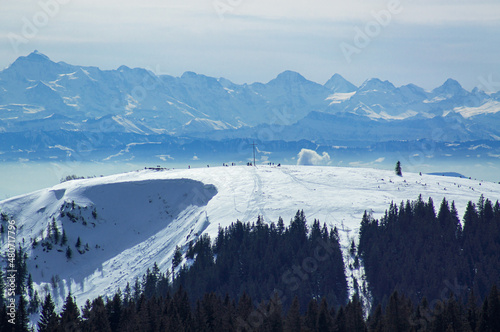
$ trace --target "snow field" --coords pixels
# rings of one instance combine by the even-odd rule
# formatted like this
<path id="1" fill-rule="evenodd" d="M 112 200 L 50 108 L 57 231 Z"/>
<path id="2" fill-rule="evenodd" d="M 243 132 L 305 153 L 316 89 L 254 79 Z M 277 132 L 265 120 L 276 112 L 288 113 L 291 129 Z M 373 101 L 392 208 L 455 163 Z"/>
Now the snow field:
<path id="1" fill-rule="evenodd" d="M 500 184 L 457 178 L 406 173 L 400 178 L 391 171 L 373 169 L 308 166 L 257 167 L 235 166 L 191 169 L 176 169 L 160 171 L 144 170 L 100 178 L 69 181 L 47 189 L 16 197 L 0 202 L 0 209 L 15 219 L 19 228 L 17 242 L 27 249 L 30 256 L 29 267 L 40 295 L 51 290 L 59 308 L 70 290 L 81 307 L 87 299 L 113 294 L 119 287 L 123 290 L 128 282 L 132 284 L 135 277 L 141 277 L 156 261 L 163 273 L 171 267 L 171 261 L 176 245 L 183 246 L 203 233 L 215 238 L 219 227 L 225 227 L 236 221 L 255 222 L 259 214 L 266 222 L 276 222 L 280 216 L 288 223 L 298 210 L 303 210 L 310 224 L 316 219 L 330 227 L 338 227 L 347 267 L 352 262 L 347 251 L 352 240 L 357 240 L 361 218 L 365 210 L 371 210 L 375 218 L 380 218 L 392 201 L 398 204 L 403 200 L 416 200 L 421 193 L 424 200 L 433 197 L 436 212 L 443 197 L 455 203 L 461 219 L 468 201 L 477 202 L 481 194 L 493 201 L 500 199 Z M 73 252 L 73 259 L 67 260 L 62 246 L 56 245 L 47 253 L 40 245 L 32 249 L 31 240 L 36 237 L 40 242 L 46 235 L 47 225 L 54 218 L 60 230 L 64 229 Z M 361 283 L 364 271 L 346 269 L 347 277 L 353 275 Z M 82 242 L 81 253 L 74 247 L 79 236 Z M 348 277 L 351 287 L 353 279 Z"/>

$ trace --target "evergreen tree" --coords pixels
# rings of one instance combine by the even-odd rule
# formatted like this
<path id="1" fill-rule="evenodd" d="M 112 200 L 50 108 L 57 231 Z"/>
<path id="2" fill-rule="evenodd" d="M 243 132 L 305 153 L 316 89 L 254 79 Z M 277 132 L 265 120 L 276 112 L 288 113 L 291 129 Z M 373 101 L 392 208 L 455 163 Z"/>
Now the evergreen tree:
<path id="1" fill-rule="evenodd" d="M 40 304 L 41 302 L 37 291 L 34 291 L 33 295 L 34 296 L 30 297 L 30 301 L 28 311 L 29 315 L 30 314 L 37 312 L 39 310 Z"/>
<path id="2" fill-rule="evenodd" d="M 206 293 L 202 300 L 197 302 L 197 313 L 198 327 L 206 331 L 217 331 L 218 323 L 218 310 L 220 310 L 220 304 L 217 300 L 217 296 L 213 293 Z"/>
<path id="3" fill-rule="evenodd" d="M 5 285 L 3 272 L 2 270 L 4 269 L 0 268 L 0 309 L 5 303 Z"/>
<path id="4" fill-rule="evenodd" d="M 67 240 L 68 242 L 67 236 L 64 229 L 63 229 L 61 241 L 61 246 L 63 246 L 67 244 Z"/>
<path id="5" fill-rule="evenodd" d="M 400 161 L 397 161 L 395 168 L 395 171 L 396 175 L 401 176 L 402 176 L 402 170 Z"/>
<path id="6" fill-rule="evenodd" d="M 21 247 L 20 243 L 17 250 L 15 250 L 14 255 L 15 256 L 14 261 L 15 268 L 14 268 L 16 276 L 15 281 L 15 294 L 24 294 L 26 287 L 26 281 L 28 276 L 27 263 L 26 263 L 28 256 Z"/>
<path id="7" fill-rule="evenodd" d="M 160 278 L 160 274 L 159 269 L 156 263 L 154 263 L 153 269 L 150 271 L 148 267 L 147 271 L 145 276 L 144 274 L 142 286 L 143 292 L 147 299 L 151 298 L 152 297 L 156 294 L 157 290 L 158 283 Z"/>
<path id="8" fill-rule="evenodd" d="M 29 332 L 28 327 L 29 319 L 27 309 L 27 304 L 26 300 L 22 294 L 19 298 L 19 302 L 16 315 L 16 320 L 15 331 L 18 332 Z"/>
<path id="9" fill-rule="evenodd" d="M 52 234 L 55 242 L 57 244 L 59 242 L 60 234 L 59 230 L 56 223 L 55 218 L 53 218 L 51 226 L 52 230 Z"/>
<path id="10" fill-rule="evenodd" d="M 179 265 L 182 261 L 182 252 L 180 247 L 178 246 L 176 246 L 172 260 L 172 271 L 176 271 L 175 270 Z"/>
<path id="11" fill-rule="evenodd" d="M 0 307 L 0 331 L 8 331 L 13 329 L 12 326 L 12 324 L 8 322 L 9 317 L 10 318 L 7 314 L 7 309 L 5 304 L 1 306 Z"/>
<path id="12" fill-rule="evenodd" d="M 284 331 L 287 332 L 301 332 L 302 327 L 300 313 L 300 307 L 299 300 L 297 296 L 295 296 L 291 306 L 288 311 L 285 322 L 284 323 Z"/>
<path id="13" fill-rule="evenodd" d="M 493 285 L 489 295 L 488 296 L 488 312 L 487 317 L 488 315 L 489 320 L 488 324 L 491 331 L 500 331 L 500 299 L 497 287 Z"/>
<path id="14" fill-rule="evenodd" d="M 81 322 L 82 328 L 85 332 L 86 331 L 90 329 L 89 324 L 89 320 L 91 316 L 92 304 L 88 298 L 85 303 L 85 304 L 81 310 L 82 316 L 82 324 Z"/>
<path id="15" fill-rule="evenodd" d="M 283 219 L 280 216 L 277 223 L 277 226 L 278 234 L 280 234 L 280 235 L 284 233 L 285 228 Z"/>
<path id="16" fill-rule="evenodd" d="M 38 332 L 49 332 L 56 331 L 58 324 L 58 317 L 55 311 L 55 306 L 52 300 L 50 293 L 45 297 L 45 300 L 42 306 L 42 310 L 40 315 L 40 319 L 38 325 Z"/>
<path id="17" fill-rule="evenodd" d="M 126 287 L 124 291 L 124 295 L 123 302 L 124 306 L 128 306 L 129 303 L 132 299 L 132 291 L 129 282 L 128 281 Z"/>
<path id="18" fill-rule="evenodd" d="M 311 299 L 308 304 L 308 306 L 305 317 L 304 322 L 305 327 L 312 331 L 316 331 L 317 329 L 317 319 L 319 310 L 317 302 L 315 299 Z"/>
<path id="19" fill-rule="evenodd" d="M 237 316 L 242 319 L 240 320 L 247 321 L 248 318 L 252 311 L 252 301 L 251 299 L 246 292 L 243 292 L 242 296 L 239 297 L 239 299 L 237 307 Z"/>
<path id="20" fill-rule="evenodd" d="M 70 260 L 72 258 L 73 254 L 71 248 L 68 246 L 66 250 L 66 253 L 65 254 L 67 259 Z"/>
<path id="21" fill-rule="evenodd" d="M 69 293 L 66 298 L 65 303 L 62 309 L 60 316 L 60 326 L 62 331 L 69 332 L 75 332 L 80 331 L 81 327 L 80 311 L 79 310 L 74 299 L 71 295 L 71 293 Z"/>
<path id="22" fill-rule="evenodd" d="M 480 317 L 478 323 L 477 331 L 484 332 L 492 332 L 495 331 L 490 329 L 490 319 L 489 314 L 490 312 L 488 302 L 488 298 L 485 298 L 482 307 L 480 314 Z"/>
<path id="23" fill-rule="evenodd" d="M 378 304 L 375 309 L 373 313 L 370 316 L 367 323 L 369 331 L 378 332 L 382 332 L 385 330 L 383 324 L 383 313 L 381 304 Z"/>
<path id="24" fill-rule="evenodd" d="M 46 238 L 51 239 L 52 237 L 52 232 L 53 228 L 52 227 L 52 223 L 49 221 L 47 225 L 47 233 Z"/>
<path id="25" fill-rule="evenodd" d="M 475 331 L 476 329 L 477 324 L 478 320 L 478 312 L 477 299 L 475 295 L 474 296 L 474 291 L 472 288 L 468 295 L 467 303 L 466 316 L 468 323 L 472 331 Z"/>
<path id="26" fill-rule="evenodd" d="M 114 295 L 114 296 L 112 301 L 111 301 L 109 317 L 110 327 L 112 331 L 119 331 L 118 327 L 120 322 L 120 320 L 122 313 L 122 302 L 121 297 L 119 293 L 120 291 Z"/>
<path id="27" fill-rule="evenodd" d="M 174 309 L 179 319 L 180 323 L 184 326 L 189 329 L 192 325 L 191 312 L 188 296 L 185 290 L 181 286 L 174 295 L 173 300 Z"/>
<path id="28" fill-rule="evenodd" d="M 340 307 L 334 320 L 332 331 L 337 332 L 349 332 L 347 329 L 346 315 L 345 312 L 344 307 Z"/>
<path id="29" fill-rule="evenodd" d="M 282 310 L 281 301 L 275 292 L 272 298 L 265 307 L 264 316 L 264 321 L 262 326 L 265 331 L 283 331 L 283 325 Z"/>
<path id="30" fill-rule="evenodd" d="M 328 309 L 328 305 L 326 300 L 327 299 L 323 298 L 320 304 L 318 313 L 316 326 L 318 331 L 323 331 L 327 332 L 332 330 L 333 324 L 333 318 L 332 318 Z"/>
<path id="31" fill-rule="evenodd" d="M 359 332 L 364 332 L 367 330 L 366 325 L 364 321 L 362 305 L 356 293 L 351 300 L 347 305 L 345 309 L 346 319 L 346 326 L 348 331 Z"/>
<path id="32" fill-rule="evenodd" d="M 142 289 L 141 287 L 141 283 L 140 283 L 138 278 L 136 276 L 135 282 L 133 288 L 133 298 L 135 302 L 138 302 L 139 298 L 140 298 Z"/>
<path id="33" fill-rule="evenodd" d="M 408 307 L 405 299 L 400 297 L 397 291 L 394 291 L 389 300 L 386 310 L 386 318 L 387 328 L 391 331 L 408 331 L 410 326 L 409 327 L 410 317 L 410 311 Z"/>
<path id="34" fill-rule="evenodd" d="M 91 331 L 111 332 L 110 324 L 105 306 L 102 297 L 99 297 L 92 302 L 92 308 L 90 311 L 90 316 L 87 322 L 88 326 Z"/>
<path id="35" fill-rule="evenodd" d="M 33 288 L 33 282 L 31 273 L 28 274 L 27 283 L 27 290 L 28 296 L 30 299 L 32 298 L 34 289 Z"/>

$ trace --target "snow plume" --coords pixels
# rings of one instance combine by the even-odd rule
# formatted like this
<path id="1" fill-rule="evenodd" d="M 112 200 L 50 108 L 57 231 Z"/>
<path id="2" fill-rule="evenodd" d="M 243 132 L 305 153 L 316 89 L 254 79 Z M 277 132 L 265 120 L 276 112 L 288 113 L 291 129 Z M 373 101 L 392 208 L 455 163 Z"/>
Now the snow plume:
<path id="1" fill-rule="evenodd" d="M 298 157 L 297 165 L 327 165 L 330 161 L 330 157 L 328 153 L 327 152 L 323 152 L 321 156 L 316 151 L 308 149 L 303 149 L 299 152 Z"/>

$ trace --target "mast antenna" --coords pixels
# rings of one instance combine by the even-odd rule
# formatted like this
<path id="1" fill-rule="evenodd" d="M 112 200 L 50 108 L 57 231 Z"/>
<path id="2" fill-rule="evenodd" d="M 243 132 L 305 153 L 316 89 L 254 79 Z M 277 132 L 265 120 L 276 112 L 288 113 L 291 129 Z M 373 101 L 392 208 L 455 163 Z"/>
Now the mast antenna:
<path id="1" fill-rule="evenodd" d="M 257 145 L 254 140 L 252 144 L 251 144 L 253 147 L 253 165 L 256 166 L 255 155 L 255 149 Z"/>

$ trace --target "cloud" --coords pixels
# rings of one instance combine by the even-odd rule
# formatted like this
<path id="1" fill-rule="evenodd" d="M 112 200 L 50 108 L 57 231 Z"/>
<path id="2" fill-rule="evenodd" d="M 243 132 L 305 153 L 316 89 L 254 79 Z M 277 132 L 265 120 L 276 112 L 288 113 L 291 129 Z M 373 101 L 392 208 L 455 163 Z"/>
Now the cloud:
<path id="1" fill-rule="evenodd" d="M 330 161 L 330 157 L 328 153 L 323 151 L 322 155 L 319 155 L 316 151 L 308 149 L 303 149 L 298 153 L 298 158 L 297 165 L 325 165 L 329 163 Z"/>
<path id="2" fill-rule="evenodd" d="M 161 159 L 163 161 L 167 161 L 167 159 L 174 160 L 174 158 L 169 155 L 157 155 L 157 157 Z"/>
<path id="3" fill-rule="evenodd" d="M 381 157 L 373 161 L 364 162 L 362 161 L 357 161 L 349 162 L 349 165 L 353 167 L 374 167 L 379 166 L 375 164 L 379 164 L 382 163 L 385 161 L 385 157 Z"/>

